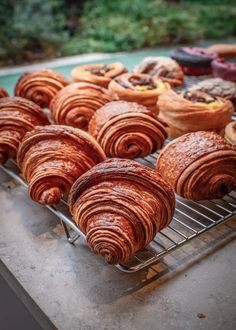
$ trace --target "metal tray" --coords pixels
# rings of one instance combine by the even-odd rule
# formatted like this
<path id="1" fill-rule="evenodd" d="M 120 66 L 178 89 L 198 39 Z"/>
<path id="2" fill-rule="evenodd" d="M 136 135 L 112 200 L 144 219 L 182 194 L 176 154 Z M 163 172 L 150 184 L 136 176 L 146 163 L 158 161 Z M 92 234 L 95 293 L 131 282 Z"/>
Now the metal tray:
<path id="1" fill-rule="evenodd" d="M 169 226 L 158 233 L 154 239 L 145 250 L 139 252 L 128 262 L 124 264 L 119 264 L 115 266 L 125 272 L 136 272 L 156 262 L 161 258 L 185 244 L 189 241 L 230 218 L 236 214 L 236 191 L 233 191 L 222 199 L 199 202 L 188 201 L 176 195 L 176 207 L 173 219 Z M 62 200 L 61 204 L 54 206 L 46 206 L 51 212 L 59 218 L 64 229 L 68 241 L 72 244 L 80 237 L 86 240 L 85 236 L 79 229 L 71 218 L 66 201 Z M 13 160 L 9 160 L 6 165 L 0 167 L 2 170 L 17 182 L 27 188 L 27 185 L 20 175 L 16 164 Z M 158 154 L 158 152 L 143 159 L 137 159 L 137 161 L 147 166 L 154 168 Z"/>

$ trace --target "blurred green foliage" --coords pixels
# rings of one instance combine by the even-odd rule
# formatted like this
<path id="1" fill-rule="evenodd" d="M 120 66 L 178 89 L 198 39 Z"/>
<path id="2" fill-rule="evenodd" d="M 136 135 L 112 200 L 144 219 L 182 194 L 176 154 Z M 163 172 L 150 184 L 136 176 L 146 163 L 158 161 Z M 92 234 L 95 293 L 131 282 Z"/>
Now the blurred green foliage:
<path id="1" fill-rule="evenodd" d="M 236 35 L 236 0 L 172 0 L 167 1 L 161 0 L 121 0 L 117 1 L 101 0 L 86 0 L 82 1 L 70 0 L 49 0 L 45 1 L 35 0 L 0 0 L 0 65 L 7 64 L 14 64 L 58 56 L 90 52 L 104 52 L 127 51 L 147 47 L 154 47 L 160 45 L 174 45 L 182 43 L 192 43 L 204 39 L 219 39 Z"/>

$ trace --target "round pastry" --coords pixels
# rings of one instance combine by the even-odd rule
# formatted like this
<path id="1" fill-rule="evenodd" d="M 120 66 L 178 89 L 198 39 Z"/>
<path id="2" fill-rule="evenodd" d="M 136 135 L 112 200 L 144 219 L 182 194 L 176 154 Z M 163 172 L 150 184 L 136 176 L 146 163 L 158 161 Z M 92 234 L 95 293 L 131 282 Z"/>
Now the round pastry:
<path id="1" fill-rule="evenodd" d="M 96 110 L 103 106 L 108 102 L 112 101 L 112 97 L 110 92 L 106 89 L 100 86 L 88 83 L 84 83 L 74 83 L 67 86 L 60 90 L 55 96 L 52 100 L 50 104 L 50 108 L 52 115 L 54 121 L 58 124 L 63 124 L 75 127 L 82 129 L 87 130 L 89 122 Z"/>
<path id="2" fill-rule="evenodd" d="M 182 47 L 184 48 L 179 48 L 171 52 L 171 57 L 179 63 L 183 70 L 186 75 L 192 75 L 196 76 L 203 75 L 208 75 L 212 73 L 211 64 L 212 61 L 216 58 L 217 58 L 217 54 L 213 52 L 211 52 L 203 48 L 189 47 Z"/>
<path id="3" fill-rule="evenodd" d="M 69 204 L 71 213 L 77 225 L 86 236 L 88 244 L 95 253 L 105 257 L 106 261 L 110 264 L 124 263 L 134 256 L 136 252 L 145 248 L 153 239 L 157 232 L 161 230 L 169 224 L 173 216 L 175 204 L 175 199 L 173 191 L 169 185 L 164 181 L 158 173 L 134 161 L 119 159 L 110 159 L 94 167 L 77 180 L 72 187 L 69 198 Z"/>
<path id="4" fill-rule="evenodd" d="M 9 96 L 7 92 L 4 88 L 0 87 L 0 98 L 6 97 Z"/>
<path id="5" fill-rule="evenodd" d="M 227 61 L 223 59 L 217 59 L 212 62 L 212 66 L 213 76 L 215 77 L 219 77 L 225 80 L 233 81 L 236 82 L 236 63 L 234 62 Z"/>
<path id="6" fill-rule="evenodd" d="M 108 157 L 132 158 L 144 157 L 162 148 L 164 141 L 167 137 L 165 127 L 156 117 L 153 112 L 152 112 L 145 107 L 136 103 L 123 101 L 114 101 L 107 104 L 98 110 L 97 111 L 89 123 L 89 133 L 95 137 L 105 152 Z"/>
<path id="7" fill-rule="evenodd" d="M 47 108 L 49 105 L 52 99 L 60 89 L 61 89 L 69 83 L 62 75 L 54 71 L 47 69 L 39 71 L 31 72 L 22 75 L 18 81 L 15 87 L 15 95 L 23 97 L 30 100 L 34 102 L 43 108 Z"/>
<path id="8" fill-rule="evenodd" d="M 134 69 L 134 73 L 139 73 L 148 74 L 155 78 L 159 78 L 163 81 L 168 83 L 173 87 L 181 86 L 182 85 L 184 80 L 184 76 L 183 72 L 181 68 L 176 61 L 168 57 L 158 56 L 160 57 L 147 57 L 142 60 Z"/>
<path id="9" fill-rule="evenodd" d="M 171 142 L 161 151 L 157 161 L 157 170 L 162 176 L 173 188 L 178 195 L 191 200 L 202 200 L 220 198 L 227 194 L 236 188 L 236 149 L 228 143 L 224 138 L 213 132 L 197 132 L 186 134 Z"/>
<path id="10" fill-rule="evenodd" d="M 236 146 L 236 121 L 232 121 L 234 122 L 230 122 L 225 128 L 225 139 L 231 144 L 235 146 Z"/>
<path id="11" fill-rule="evenodd" d="M 132 102 L 136 102 L 145 106 L 152 111 L 156 113 L 158 112 L 156 105 L 157 100 L 160 95 L 170 89 L 169 84 L 165 83 L 159 79 L 155 79 L 150 76 L 146 74 L 128 73 L 121 75 L 110 82 L 109 89 L 113 94 L 116 99 L 118 99 Z"/>
<path id="12" fill-rule="evenodd" d="M 19 97 L 4 97 L 0 99 L 0 164 L 4 163 L 10 158 L 15 158 L 18 147 L 26 132 L 31 130 L 37 125 L 45 125 L 49 124 L 48 120 L 39 106 L 32 102 L 26 99 Z"/>
<path id="13" fill-rule="evenodd" d="M 188 90 L 192 92 L 195 91 L 201 91 L 206 93 L 214 97 L 221 97 L 227 100 L 233 101 L 231 102 L 236 105 L 236 83 L 224 80 L 220 78 L 211 78 L 209 79 L 203 80 L 196 84 L 191 86 Z"/>
<path id="14" fill-rule="evenodd" d="M 207 50 L 211 52 L 218 53 L 216 54 L 220 57 L 227 57 L 236 56 L 236 44 L 217 44 L 210 46 Z"/>
<path id="15" fill-rule="evenodd" d="M 189 132 L 193 132 L 201 130 L 207 130 L 219 132 L 230 122 L 234 109 L 232 102 L 221 98 L 211 96 L 203 92 L 197 91 L 192 92 L 188 91 L 182 94 L 178 94 L 171 90 L 161 95 L 157 103 L 159 110 L 159 118 L 167 124 L 167 130 L 170 136 L 174 138 Z"/>
<path id="16" fill-rule="evenodd" d="M 76 179 L 96 164 L 105 159 L 105 154 L 94 138 L 84 131 L 71 127 L 59 125 L 48 125 L 50 126 L 37 127 L 26 135 L 19 147 L 17 158 L 18 164 L 26 181 L 29 183 L 29 193 L 32 199 L 37 202 L 42 204 L 49 205 L 56 204 L 60 202 L 61 197 L 69 192 L 72 185 Z"/>
<path id="17" fill-rule="evenodd" d="M 101 64 L 90 64 L 76 67 L 71 71 L 71 75 L 74 81 L 85 82 L 92 83 L 107 88 L 111 80 L 123 73 L 127 72 L 127 70 L 122 63 L 118 62 L 114 63 L 112 63 L 107 65 Z"/>

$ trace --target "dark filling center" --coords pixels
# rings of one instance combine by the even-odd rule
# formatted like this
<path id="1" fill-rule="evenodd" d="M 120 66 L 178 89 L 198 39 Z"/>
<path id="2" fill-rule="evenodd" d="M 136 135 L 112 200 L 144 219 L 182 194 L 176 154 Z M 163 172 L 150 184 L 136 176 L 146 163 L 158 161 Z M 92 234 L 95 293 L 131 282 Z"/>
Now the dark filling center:
<path id="1" fill-rule="evenodd" d="M 99 68 L 96 67 L 85 70 L 88 71 L 94 74 L 95 75 L 100 76 L 104 76 L 105 74 L 106 73 L 112 70 L 110 69 L 112 68 L 109 68 L 105 65 Z"/>
<path id="2" fill-rule="evenodd" d="M 195 91 L 191 92 L 192 91 L 186 91 L 183 95 L 185 99 L 189 100 L 190 101 L 195 103 L 196 102 L 202 102 L 208 104 L 209 104 L 216 101 L 217 99 L 218 98 L 209 95 L 203 92 L 199 91 Z"/>
<path id="3" fill-rule="evenodd" d="M 222 194 L 226 195 L 228 192 L 228 188 L 226 184 L 224 183 L 222 183 L 220 187 L 220 192 L 221 190 Z"/>
<path id="4" fill-rule="evenodd" d="M 145 89 L 151 90 L 156 88 L 156 85 L 154 81 L 149 77 L 141 77 L 133 76 L 135 77 L 131 77 L 129 80 L 132 84 L 134 86 L 143 86 L 147 88 Z"/>

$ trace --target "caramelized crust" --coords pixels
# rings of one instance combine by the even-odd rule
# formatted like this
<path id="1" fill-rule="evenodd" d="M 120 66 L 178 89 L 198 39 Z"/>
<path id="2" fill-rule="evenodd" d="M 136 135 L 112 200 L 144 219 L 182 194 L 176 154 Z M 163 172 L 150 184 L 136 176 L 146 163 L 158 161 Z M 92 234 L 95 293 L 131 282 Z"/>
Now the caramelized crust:
<path id="1" fill-rule="evenodd" d="M 60 89 L 69 84 L 69 82 L 60 74 L 54 71 L 47 69 L 39 71 L 31 72 L 22 75 L 18 81 L 15 87 L 15 95 L 23 97 L 30 100 L 34 102 L 43 108 L 48 108 L 52 99 Z"/>
<path id="2" fill-rule="evenodd" d="M 88 244 L 95 253 L 105 257 L 106 261 L 111 264 L 115 264 L 125 262 L 135 255 L 136 252 L 145 248 L 158 232 L 169 224 L 173 216 L 175 203 L 174 193 L 170 187 L 161 177 L 158 173 L 134 161 L 119 159 L 109 159 L 91 169 L 76 181 L 72 187 L 69 198 L 69 202 L 70 210 L 77 225 L 86 235 Z"/>
<path id="3" fill-rule="evenodd" d="M 106 104 L 96 112 L 89 125 L 89 133 L 94 136 L 102 147 L 108 157 L 132 158 L 144 157 L 152 153 L 161 148 L 167 136 L 164 124 L 157 120 L 154 114 L 145 107 L 136 103 L 123 101 L 115 101 Z"/>
<path id="4" fill-rule="evenodd" d="M 188 133 L 174 140 L 165 147 L 161 152 L 157 161 L 157 170 L 168 183 L 172 186 L 176 193 L 185 198 L 193 200 L 199 200 L 220 198 L 236 188 L 236 149 L 225 141 L 226 140 L 214 132 L 206 132 L 201 131 L 193 133 Z"/>
<path id="5" fill-rule="evenodd" d="M 44 114 L 39 106 L 32 102 L 26 99 L 19 97 L 4 97 L 0 99 L 0 164 L 4 163 L 10 158 L 15 158 L 18 147 L 20 142 L 23 138 L 26 132 L 31 130 L 37 125 L 44 125 L 49 124 L 48 120 Z"/>
<path id="6" fill-rule="evenodd" d="M 6 97 L 9 96 L 7 92 L 4 88 L 0 87 L 0 98 Z"/>
<path id="7" fill-rule="evenodd" d="M 50 109 L 52 114 L 53 120 L 58 124 L 63 124 L 75 127 L 82 129 L 87 130 L 89 122 L 96 110 L 100 108 L 108 102 L 112 101 L 112 97 L 108 90 L 100 86 L 88 83 L 74 83 L 67 86 L 60 90 L 52 100 L 50 105 Z"/>
<path id="8" fill-rule="evenodd" d="M 59 203 L 60 199 L 63 195 L 68 193 L 74 181 L 80 176 L 96 164 L 104 160 L 105 156 L 101 148 L 93 137 L 81 130 L 67 126 L 53 125 L 48 126 L 37 127 L 26 135 L 19 148 L 17 158 L 18 164 L 22 172 L 25 179 L 29 184 L 29 192 L 32 199 L 39 203 L 48 205 Z"/>
<path id="9" fill-rule="evenodd" d="M 226 126 L 225 131 L 225 139 L 231 144 L 235 146 L 236 146 L 236 121 L 234 121 L 230 123 Z"/>

